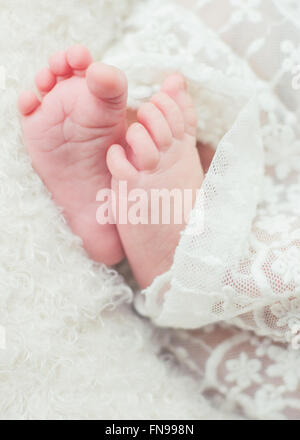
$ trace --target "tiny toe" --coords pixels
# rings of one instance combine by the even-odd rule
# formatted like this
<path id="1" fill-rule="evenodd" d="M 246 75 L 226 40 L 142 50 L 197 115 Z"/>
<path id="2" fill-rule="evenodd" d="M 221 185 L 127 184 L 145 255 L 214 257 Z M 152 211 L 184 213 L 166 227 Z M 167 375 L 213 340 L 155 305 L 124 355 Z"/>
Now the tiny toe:
<path id="1" fill-rule="evenodd" d="M 165 81 L 162 87 L 162 91 L 168 94 L 177 104 L 181 110 L 185 125 L 185 132 L 193 136 L 194 136 L 196 132 L 197 122 L 197 115 L 191 98 L 186 88 L 186 84 L 184 78 L 181 74 L 173 74 L 168 77 Z"/>
<path id="2" fill-rule="evenodd" d="M 109 101 L 112 104 L 118 105 L 125 107 L 127 99 L 127 80 L 125 74 L 121 71 L 115 67 L 111 66 L 99 62 L 91 64 L 87 71 L 87 83 L 89 88 L 91 92 L 100 99 Z"/>
<path id="3" fill-rule="evenodd" d="M 32 113 L 40 104 L 40 102 L 37 97 L 33 91 L 24 91 L 19 97 L 18 103 L 18 107 L 20 112 L 23 116 L 26 116 Z"/>
<path id="4" fill-rule="evenodd" d="M 126 136 L 126 140 L 131 150 L 129 154 L 130 160 L 133 164 L 138 170 L 150 170 L 155 168 L 159 160 L 160 156 L 159 152 L 153 140 L 144 126 L 138 123 L 134 123 L 128 128 Z"/>
<path id="5" fill-rule="evenodd" d="M 151 102 L 155 104 L 163 114 L 167 121 L 169 125 L 173 135 L 176 138 L 181 139 L 184 133 L 184 122 L 181 110 L 177 104 L 167 93 L 159 92 L 151 97 Z"/>
<path id="6" fill-rule="evenodd" d="M 165 80 L 162 87 L 162 90 L 172 95 L 180 90 L 186 90 L 186 84 L 185 79 L 183 75 L 179 73 L 176 73 L 169 75 Z"/>
<path id="7" fill-rule="evenodd" d="M 85 46 L 79 44 L 73 46 L 68 49 L 66 55 L 68 63 L 74 70 L 84 70 L 88 68 L 92 61 L 92 57 L 89 51 Z"/>
<path id="8" fill-rule="evenodd" d="M 52 71 L 48 68 L 45 68 L 39 72 L 38 73 L 35 78 L 35 82 L 37 87 L 42 93 L 46 93 L 50 91 L 54 86 L 56 83 L 56 78 Z"/>
<path id="9" fill-rule="evenodd" d="M 108 149 L 106 159 L 108 168 L 113 177 L 118 180 L 126 180 L 131 179 L 136 177 L 137 171 L 133 165 L 128 160 L 124 149 L 121 145 L 115 144 Z"/>
<path id="10" fill-rule="evenodd" d="M 171 143 L 172 139 L 172 134 L 171 130 L 167 121 L 159 109 L 153 103 L 149 102 L 141 105 L 140 109 L 138 111 L 137 116 L 138 122 L 145 126 L 148 131 L 159 149 L 164 149 L 168 147 Z"/>
<path id="11" fill-rule="evenodd" d="M 59 76 L 66 76 L 71 74 L 72 72 L 71 66 L 68 63 L 66 53 L 65 51 L 59 51 L 52 55 L 49 60 L 49 64 L 50 68 L 54 75 Z"/>

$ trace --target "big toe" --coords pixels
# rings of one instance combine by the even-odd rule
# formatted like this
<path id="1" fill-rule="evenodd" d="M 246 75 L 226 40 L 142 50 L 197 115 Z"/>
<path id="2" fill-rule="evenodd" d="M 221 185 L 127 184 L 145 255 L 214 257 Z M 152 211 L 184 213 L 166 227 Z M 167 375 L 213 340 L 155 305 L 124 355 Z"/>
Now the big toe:
<path id="1" fill-rule="evenodd" d="M 186 83 L 184 77 L 180 73 L 176 73 L 167 77 L 162 86 L 162 91 L 168 94 L 177 104 L 181 110 L 185 125 L 185 132 L 195 137 L 196 132 L 197 122 L 197 116 L 193 102 L 187 90 Z"/>
<path id="2" fill-rule="evenodd" d="M 95 95 L 98 98 L 107 101 L 111 104 L 116 105 L 122 107 L 126 107 L 127 95 L 127 80 L 125 74 L 121 71 L 115 67 L 111 66 L 98 62 L 99 63 L 94 63 L 88 68 L 87 73 L 87 84 L 91 93 Z"/>

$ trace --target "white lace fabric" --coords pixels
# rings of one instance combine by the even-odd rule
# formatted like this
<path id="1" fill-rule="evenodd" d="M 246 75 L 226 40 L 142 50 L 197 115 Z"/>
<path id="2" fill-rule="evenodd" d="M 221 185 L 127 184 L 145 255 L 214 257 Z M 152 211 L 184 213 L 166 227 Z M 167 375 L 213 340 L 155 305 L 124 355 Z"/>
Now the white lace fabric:
<path id="1" fill-rule="evenodd" d="M 224 323 L 211 325 L 193 331 L 173 330 L 160 336 L 165 347 L 168 347 L 168 351 L 173 353 L 178 361 L 186 366 L 196 378 L 200 392 L 205 396 L 219 409 L 228 414 L 253 419 L 271 419 L 275 420 L 300 419 L 300 359 L 299 352 L 284 344 L 275 342 L 267 337 L 258 337 L 252 332 L 235 328 Z"/>
<path id="2" fill-rule="evenodd" d="M 170 270 L 156 279 L 150 287 L 137 296 L 137 311 L 150 318 L 157 326 L 199 330 L 191 332 L 173 330 L 172 336 L 165 345 L 182 361 L 201 376 L 201 389 L 222 397 L 228 410 L 240 408 L 250 418 L 300 418 L 300 263 L 300 3 L 296 0 L 178 0 L 163 1 L 152 0 L 142 3 L 128 21 L 125 38 L 107 53 L 107 61 L 115 63 L 125 70 L 129 80 L 131 106 L 136 107 L 155 92 L 166 75 L 177 70 L 185 74 L 198 114 L 198 140 L 215 148 L 215 156 L 205 178 L 193 212 L 193 221 L 183 233 Z M 256 338 L 246 330 L 255 331 Z"/>
<path id="3" fill-rule="evenodd" d="M 218 146 L 217 151 L 203 184 L 194 208 L 195 220 L 189 224 L 183 233 L 174 257 L 174 264 L 169 272 L 156 279 L 151 287 L 145 291 L 145 308 L 157 325 L 187 328 L 197 328 L 215 321 L 229 319 L 238 314 L 243 310 L 251 310 L 256 299 L 246 284 L 239 292 L 232 277 L 232 270 L 239 271 L 241 255 L 247 257 L 248 239 L 251 229 L 251 225 L 256 212 L 263 172 L 262 163 L 263 154 L 256 102 L 253 98 L 242 109 L 232 127 L 222 139 Z M 165 285 L 169 286 L 158 306 L 157 295 Z M 245 141 L 240 143 L 241 135 Z M 263 302 L 262 297 L 257 300 Z"/>
<path id="4" fill-rule="evenodd" d="M 159 6 L 155 0 L 139 8 L 128 23 L 130 30 L 122 43 L 107 56 L 109 61 L 116 60 L 127 73 L 131 89 L 130 104 L 136 106 L 158 89 L 160 82 L 167 73 L 179 69 L 186 77 L 199 115 L 198 138 L 216 148 L 215 156 L 203 183 L 193 214 L 193 228 L 198 215 L 198 227 L 193 233 L 188 225 L 175 252 L 174 262 L 169 272 L 157 278 L 138 300 L 137 307 L 139 311 L 152 319 L 158 326 L 196 328 L 218 321 L 229 321 L 241 327 L 254 330 L 261 335 L 268 335 L 277 340 L 290 342 L 300 328 L 300 317 L 294 317 L 300 291 L 300 221 L 299 212 L 300 178 L 300 148 L 299 131 L 300 93 L 294 86 L 296 81 L 292 74 L 300 63 L 299 28 L 292 8 L 298 9 L 297 3 L 251 0 L 223 0 L 221 4 L 215 0 L 183 2 L 171 1 Z"/>

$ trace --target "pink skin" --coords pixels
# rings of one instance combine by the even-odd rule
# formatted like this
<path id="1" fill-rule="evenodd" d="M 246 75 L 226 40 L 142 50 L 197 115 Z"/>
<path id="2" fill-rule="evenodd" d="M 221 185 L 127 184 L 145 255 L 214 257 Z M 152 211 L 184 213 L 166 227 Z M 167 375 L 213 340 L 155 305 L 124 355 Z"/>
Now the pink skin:
<path id="1" fill-rule="evenodd" d="M 126 181 L 128 185 L 128 191 L 135 189 L 142 189 L 148 192 L 152 189 L 192 189 L 195 196 L 203 181 L 203 172 L 196 146 L 196 114 L 191 99 L 186 90 L 184 80 L 180 75 L 174 74 L 167 78 L 160 92 L 152 97 L 151 101 L 142 105 L 137 114 L 138 122 L 133 123 L 128 129 L 126 137 L 128 145 L 125 149 L 120 145 L 112 145 L 107 154 L 107 163 L 112 176 L 112 188 L 118 194 L 119 181 Z M 180 233 L 185 226 L 184 221 L 181 225 L 173 224 L 166 225 L 162 224 L 126 224 L 118 224 L 118 231 L 125 251 L 136 279 L 142 288 L 149 286 L 156 277 L 169 269 L 172 263 L 175 250 L 180 238 Z"/>
<path id="2" fill-rule="evenodd" d="M 63 207 L 65 216 L 74 233 L 81 237 L 86 250 L 94 260 L 110 265 L 118 263 L 124 256 L 124 249 L 140 287 L 149 286 L 155 277 L 169 269 L 184 224 L 134 225 L 129 223 L 125 225 L 99 225 L 96 220 L 96 213 L 99 205 L 95 198 L 99 190 L 112 187 L 117 193 L 119 180 L 127 180 L 129 190 L 138 188 L 148 191 L 152 189 L 199 189 L 202 183 L 203 173 L 196 145 L 196 115 L 191 99 L 186 91 L 183 78 L 179 75 L 171 75 L 165 82 L 160 93 L 156 94 L 149 102 L 142 105 L 137 114 L 137 122 L 131 124 L 126 134 L 126 114 L 127 82 L 124 74 L 116 68 L 99 63 L 93 63 L 88 50 L 82 46 L 75 46 L 64 52 L 59 52 L 50 58 L 48 67 L 39 72 L 35 80 L 42 101 L 32 92 L 24 92 L 19 99 L 25 143 L 34 167 L 52 194 L 56 203 Z"/>
<path id="3" fill-rule="evenodd" d="M 21 113 L 25 144 L 31 158 L 33 166 L 48 188 L 57 204 L 63 208 L 65 216 L 73 232 L 82 238 L 85 249 L 94 260 L 110 265 L 118 263 L 124 256 L 116 225 L 99 225 L 96 220 L 96 213 L 99 203 L 95 201 L 97 192 L 103 188 L 110 188 L 111 176 L 106 164 L 106 152 L 112 144 L 125 142 L 126 124 L 127 81 L 124 74 L 116 68 L 99 63 L 92 64 L 91 56 L 85 47 L 78 45 L 52 56 L 49 61 L 49 66 L 38 73 L 35 81 L 41 97 L 41 102 L 32 91 L 23 92 L 19 99 L 19 109 Z"/>

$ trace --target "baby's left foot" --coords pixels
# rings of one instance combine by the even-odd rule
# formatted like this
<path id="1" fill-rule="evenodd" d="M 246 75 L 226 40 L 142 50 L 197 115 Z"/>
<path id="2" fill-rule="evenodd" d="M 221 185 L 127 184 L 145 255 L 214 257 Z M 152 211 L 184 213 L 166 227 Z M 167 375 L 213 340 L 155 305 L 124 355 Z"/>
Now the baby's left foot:
<path id="1" fill-rule="evenodd" d="M 128 145 L 127 151 L 121 145 L 112 145 L 107 154 L 107 163 L 112 176 L 112 188 L 116 195 L 116 200 L 119 200 L 121 184 L 126 184 L 129 197 L 140 201 L 138 210 L 142 211 L 143 224 L 135 222 L 140 213 L 136 212 L 134 206 L 128 203 L 129 208 L 126 212 L 127 220 L 121 219 L 123 206 L 117 206 L 117 224 L 119 233 L 124 249 L 136 278 L 142 288 L 149 286 L 155 277 L 167 271 L 172 264 L 174 253 L 179 241 L 180 233 L 185 227 L 185 221 L 177 222 L 174 217 L 184 211 L 184 190 L 190 190 L 191 198 L 190 211 L 195 200 L 197 191 L 201 186 L 203 179 L 203 173 L 196 145 L 196 115 L 191 99 L 186 90 L 184 81 L 181 75 L 174 74 L 168 77 L 163 86 L 161 92 L 152 97 L 151 102 L 143 104 L 139 110 L 137 116 L 138 122 L 131 125 L 128 130 L 126 138 Z M 182 201 L 176 202 L 170 197 L 171 203 L 166 199 L 167 206 L 163 206 L 160 214 L 151 205 L 152 190 L 166 190 L 169 195 L 174 188 L 177 192 L 178 197 L 182 196 Z M 166 223 L 162 217 L 164 209 L 171 212 L 170 221 Z M 125 195 L 121 194 L 120 203 L 124 203 Z M 143 196 L 147 195 L 147 201 Z"/>
<path id="2" fill-rule="evenodd" d="M 126 126 L 127 81 L 124 74 L 116 68 L 99 63 L 93 63 L 89 51 L 83 46 L 78 45 L 70 48 L 65 52 L 59 52 L 51 57 L 49 67 L 38 73 L 36 83 L 42 97 L 41 103 L 33 92 L 24 92 L 19 99 L 19 108 L 22 115 L 22 123 L 25 143 L 35 169 L 51 193 L 56 203 L 63 208 L 64 214 L 73 232 L 80 236 L 86 250 L 93 259 L 109 265 L 117 264 L 124 256 L 123 251 L 116 227 L 110 224 L 98 225 L 96 218 L 98 204 L 96 198 L 98 191 L 104 188 L 110 187 L 111 177 L 106 164 L 107 149 L 113 143 L 125 140 Z"/>

